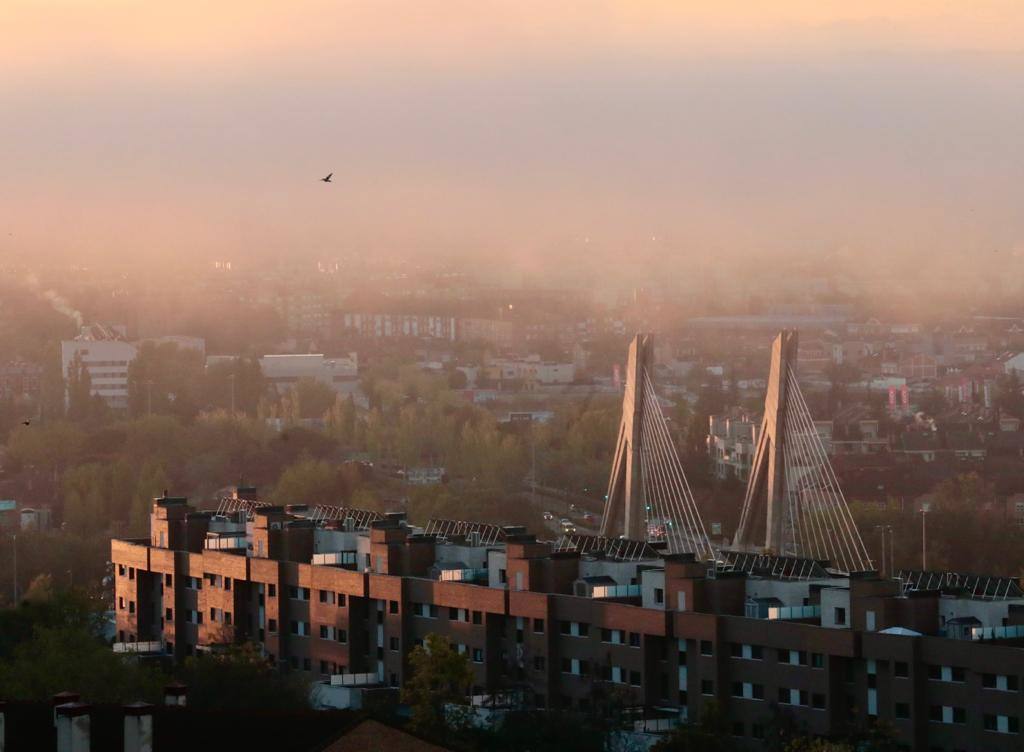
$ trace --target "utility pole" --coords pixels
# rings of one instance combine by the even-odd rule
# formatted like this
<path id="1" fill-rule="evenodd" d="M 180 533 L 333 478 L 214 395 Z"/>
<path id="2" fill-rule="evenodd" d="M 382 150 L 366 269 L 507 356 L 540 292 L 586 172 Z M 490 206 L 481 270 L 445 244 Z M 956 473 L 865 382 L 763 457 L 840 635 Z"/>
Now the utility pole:
<path id="1" fill-rule="evenodd" d="M 235 394 L 235 380 L 236 376 L 233 373 L 229 375 L 230 391 L 230 411 L 232 416 L 234 416 L 236 410 L 235 403 L 236 405 Z"/>
<path id="2" fill-rule="evenodd" d="M 531 435 L 532 457 L 531 484 L 531 505 L 536 509 L 536 487 L 537 483 L 536 472 L 536 441 L 533 420 L 531 415 L 530 431 Z"/>
<path id="3" fill-rule="evenodd" d="M 921 508 L 922 522 L 922 570 L 927 571 L 926 545 L 927 541 L 926 534 L 926 515 L 930 510 L 930 506 L 929 502 L 922 502 Z"/>
<path id="4" fill-rule="evenodd" d="M 893 526 L 886 526 L 889 533 L 890 553 L 889 559 L 890 575 L 891 577 L 895 572 L 894 545 L 894 530 Z"/>
<path id="5" fill-rule="evenodd" d="M 18 584 L 17 561 L 17 536 L 15 532 L 12 536 L 13 562 L 13 600 L 16 608 L 18 601 Z"/>
<path id="6" fill-rule="evenodd" d="M 886 527 L 881 525 L 876 525 L 875 529 L 879 531 L 881 535 L 881 574 L 884 578 L 886 570 L 886 556 L 885 535 Z"/>
<path id="7" fill-rule="evenodd" d="M 146 381 L 147 391 L 147 415 L 152 415 L 152 387 L 153 383 L 151 379 Z"/>

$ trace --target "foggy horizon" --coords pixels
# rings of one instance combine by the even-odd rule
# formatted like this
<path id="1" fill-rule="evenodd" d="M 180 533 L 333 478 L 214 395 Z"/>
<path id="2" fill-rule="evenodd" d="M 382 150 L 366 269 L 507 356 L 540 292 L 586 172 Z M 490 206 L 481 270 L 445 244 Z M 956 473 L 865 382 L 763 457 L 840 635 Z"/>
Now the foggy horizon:
<path id="1" fill-rule="evenodd" d="M 745 261 L 838 258 L 856 269 L 880 263 L 937 264 L 957 272 L 998 251 L 1003 261 L 1024 252 L 1024 222 L 1019 213 L 1024 152 L 1016 132 L 1024 111 L 1023 11 L 1007 2 L 988 2 L 960 12 L 952 3 L 862 4 L 856 10 L 791 1 L 770 12 L 728 2 L 715 10 L 671 3 L 584 4 L 554 11 L 541 4 L 518 6 L 305 3 L 249 9 L 237 4 L 146 10 L 113 0 L 70 0 L 41 4 L 17 0 L 0 11 L 0 21 L 16 41 L 0 52 L 2 109 L 0 124 L 0 253 L 7 260 L 167 264 L 223 258 L 252 261 L 373 253 L 423 261 L 498 259 L 527 274 L 631 257 L 678 274 L 709 256 Z M 317 179 L 334 171 L 331 186 Z"/>

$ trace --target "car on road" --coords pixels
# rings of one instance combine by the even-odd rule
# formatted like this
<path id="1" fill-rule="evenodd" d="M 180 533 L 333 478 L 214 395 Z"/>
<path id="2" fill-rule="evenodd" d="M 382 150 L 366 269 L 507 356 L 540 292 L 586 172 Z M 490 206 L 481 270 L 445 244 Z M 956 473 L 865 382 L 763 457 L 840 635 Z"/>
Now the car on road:
<path id="1" fill-rule="evenodd" d="M 591 522 L 595 520 L 595 515 L 588 511 L 582 515 L 582 519 L 587 522 Z"/>
<path id="2" fill-rule="evenodd" d="M 550 521 L 554 519 L 554 514 L 550 511 L 545 511 L 543 514 L 543 519 L 546 521 Z"/>

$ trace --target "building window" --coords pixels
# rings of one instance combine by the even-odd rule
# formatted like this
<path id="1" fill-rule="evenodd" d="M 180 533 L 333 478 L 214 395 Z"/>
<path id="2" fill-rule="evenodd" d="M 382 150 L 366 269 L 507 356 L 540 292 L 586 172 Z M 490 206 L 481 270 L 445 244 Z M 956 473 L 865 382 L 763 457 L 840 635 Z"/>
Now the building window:
<path id="1" fill-rule="evenodd" d="M 995 715 L 985 714 L 983 721 L 985 731 L 1008 734 L 1019 734 L 1019 718 L 1015 716 Z"/>
<path id="2" fill-rule="evenodd" d="M 811 664 L 812 668 L 820 669 L 824 668 L 824 658 L 823 654 L 819 653 L 811 653 Z"/>
<path id="3" fill-rule="evenodd" d="M 654 588 L 654 600 L 656 604 L 664 604 L 664 590 L 661 588 Z"/>
<path id="4" fill-rule="evenodd" d="M 337 641 L 340 643 L 347 643 L 348 640 L 347 635 L 347 630 L 343 629 L 337 629 L 336 632 Z"/>
<path id="5" fill-rule="evenodd" d="M 398 601 L 389 601 L 389 614 L 399 614 L 399 605 Z"/>
<path id="6" fill-rule="evenodd" d="M 545 625 L 544 623 L 544 619 L 540 618 L 533 618 L 533 632 L 539 634 L 543 634 Z"/>
<path id="7" fill-rule="evenodd" d="M 272 584 L 268 584 L 268 595 L 272 598 L 276 597 L 276 584 L 270 583 Z"/>
<path id="8" fill-rule="evenodd" d="M 901 661 L 896 661 L 894 664 L 893 673 L 895 678 L 909 678 L 909 663 Z"/>
<path id="9" fill-rule="evenodd" d="M 393 636 L 389 638 L 389 649 L 394 652 L 397 652 L 399 649 L 399 638 Z"/>
<path id="10" fill-rule="evenodd" d="M 629 647 L 639 648 L 641 641 L 641 637 L 640 633 L 632 632 L 629 635 Z"/>
<path id="11" fill-rule="evenodd" d="M 846 607 L 834 607 L 834 623 L 839 626 L 846 625 Z"/>
<path id="12" fill-rule="evenodd" d="M 479 648 L 474 648 L 472 652 L 472 659 L 474 663 L 483 663 L 483 650 Z"/>
<path id="13" fill-rule="evenodd" d="M 910 719 L 910 703 L 898 702 L 894 706 L 894 718 L 901 720 L 906 720 Z"/>
<path id="14" fill-rule="evenodd" d="M 700 654 L 703 656 L 713 656 L 713 642 L 706 640 L 700 640 Z"/>
<path id="15" fill-rule="evenodd" d="M 336 602 L 338 607 L 346 607 L 347 603 L 347 598 L 346 594 L 342 593 L 337 593 L 337 598 Z"/>
<path id="16" fill-rule="evenodd" d="M 277 620 L 273 618 L 268 619 L 267 628 L 270 633 L 277 633 Z"/>
<path id="17" fill-rule="evenodd" d="M 482 624 L 482 611 L 472 611 L 472 624 L 478 625 Z"/>
<path id="18" fill-rule="evenodd" d="M 534 670 L 539 671 L 544 671 L 545 667 L 546 661 L 544 656 L 535 656 L 533 662 Z"/>
<path id="19" fill-rule="evenodd" d="M 714 695 L 714 685 L 712 680 L 701 680 L 701 691 L 702 695 L 709 696 Z"/>
<path id="20" fill-rule="evenodd" d="M 333 605 L 335 601 L 335 596 L 334 592 L 330 591 L 322 590 L 318 590 L 319 603 Z"/>

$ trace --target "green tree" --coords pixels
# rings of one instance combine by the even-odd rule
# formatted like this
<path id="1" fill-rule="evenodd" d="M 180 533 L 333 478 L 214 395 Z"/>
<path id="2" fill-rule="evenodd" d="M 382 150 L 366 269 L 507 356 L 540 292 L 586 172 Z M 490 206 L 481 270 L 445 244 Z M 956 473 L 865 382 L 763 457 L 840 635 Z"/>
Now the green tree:
<path id="1" fill-rule="evenodd" d="M 8 660 L 0 660 L 0 696 L 23 700 L 42 700 L 71 687 L 95 702 L 123 702 L 139 699 L 156 701 L 164 680 L 158 673 L 131 659 L 115 654 L 101 638 L 102 618 L 93 603 L 78 595 L 64 593 L 25 604 L 0 614 L 0 635 L 5 635 L 9 624 L 16 635 L 13 644 L 0 642 L 0 650 L 9 650 Z"/>
<path id="2" fill-rule="evenodd" d="M 282 504 L 335 504 L 346 498 L 348 489 L 344 486 L 344 480 L 337 466 L 326 461 L 307 458 L 299 461 L 285 469 L 275 486 L 272 496 Z"/>
<path id="3" fill-rule="evenodd" d="M 467 656 L 459 653 L 445 637 L 433 633 L 426 636 L 425 645 L 415 647 L 409 654 L 409 664 L 412 675 L 401 690 L 402 701 L 410 705 L 412 713 L 410 726 L 417 732 L 435 738 L 443 738 L 447 733 L 445 706 L 449 704 L 464 705 L 474 680 L 474 673 Z"/>
<path id="4" fill-rule="evenodd" d="M 178 677 L 189 687 L 189 705 L 207 710 L 297 710 L 309 708 L 310 683 L 298 673 L 281 674 L 261 654 L 259 646 L 253 643 L 231 644 L 222 652 L 188 658 Z"/>
<path id="5" fill-rule="evenodd" d="M 704 704 L 697 722 L 693 724 L 682 724 L 660 740 L 651 748 L 652 752 L 730 752 L 736 748 L 731 736 L 727 717 L 716 701 L 711 700 Z"/>
<path id="6" fill-rule="evenodd" d="M 302 378 L 295 385 L 291 393 L 291 398 L 295 403 L 296 418 L 306 419 L 324 418 L 335 402 L 336 394 L 330 386 L 312 378 Z"/>

